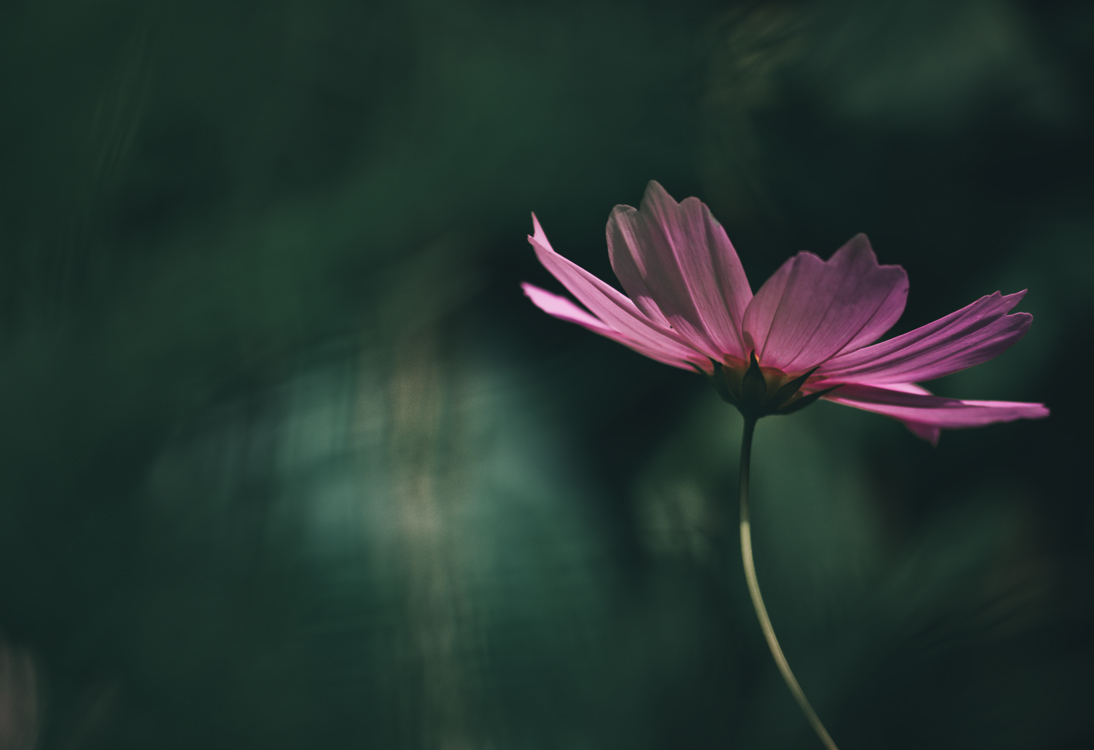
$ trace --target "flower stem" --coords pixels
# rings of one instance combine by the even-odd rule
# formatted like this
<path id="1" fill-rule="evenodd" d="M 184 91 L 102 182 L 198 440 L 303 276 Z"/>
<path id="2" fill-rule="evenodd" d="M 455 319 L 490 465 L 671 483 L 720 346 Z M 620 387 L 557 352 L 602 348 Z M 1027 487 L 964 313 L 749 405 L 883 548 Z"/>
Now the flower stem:
<path id="1" fill-rule="evenodd" d="M 757 617 L 774 659 L 786 683 L 821 741 L 828 750 L 839 750 L 813 709 L 793 674 L 777 640 L 763 601 L 756 575 L 752 551 L 749 509 L 749 484 L 751 449 L 756 422 L 756 418 L 745 418 L 741 452 L 739 479 L 740 530 L 742 555 L 746 580 Z"/>

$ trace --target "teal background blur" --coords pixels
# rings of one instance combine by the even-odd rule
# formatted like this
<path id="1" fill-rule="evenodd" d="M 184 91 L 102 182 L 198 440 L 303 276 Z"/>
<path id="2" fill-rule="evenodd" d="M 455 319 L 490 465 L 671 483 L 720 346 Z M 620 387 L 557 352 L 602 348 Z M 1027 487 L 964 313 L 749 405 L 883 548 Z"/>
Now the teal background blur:
<path id="1" fill-rule="evenodd" d="M 1030 334 L 997 360 L 931 385 L 942 396 L 1047 402 L 1051 418 L 947 433 L 934 449 L 886 418 L 827 404 L 759 424 L 753 478 L 756 559 L 774 623 L 801 683 L 841 748 L 1090 748 L 1094 609 L 1088 386 L 1092 327 L 1094 4 L 973 0 L 724 3 L 274 0 L 267 2 L 52 2 L 5 2 L 0 19 L 0 748 L 486 748 L 819 748 L 768 655 L 745 590 L 733 525 L 740 419 L 699 377 L 666 367 L 537 310 L 519 292 L 521 280 L 559 290 L 525 242 L 534 209 L 557 251 L 610 280 L 603 225 L 615 203 L 637 204 L 650 178 L 679 199 L 699 195 L 728 229 L 755 289 L 790 254 L 808 248 L 826 257 L 856 232 L 867 232 L 882 262 L 905 266 L 912 288 L 900 333 L 993 292 L 1029 289 Z"/>

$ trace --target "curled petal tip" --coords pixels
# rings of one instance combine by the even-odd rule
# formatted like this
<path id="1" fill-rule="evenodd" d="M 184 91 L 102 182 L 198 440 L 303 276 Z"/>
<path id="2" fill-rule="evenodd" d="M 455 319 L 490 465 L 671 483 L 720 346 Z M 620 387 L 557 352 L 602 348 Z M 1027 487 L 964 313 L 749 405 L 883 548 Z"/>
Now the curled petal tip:
<path id="1" fill-rule="evenodd" d="M 533 246 L 542 248 L 554 254 L 554 252 L 538 219 L 533 211 L 532 215 L 534 234 L 528 236 L 528 240 Z"/>

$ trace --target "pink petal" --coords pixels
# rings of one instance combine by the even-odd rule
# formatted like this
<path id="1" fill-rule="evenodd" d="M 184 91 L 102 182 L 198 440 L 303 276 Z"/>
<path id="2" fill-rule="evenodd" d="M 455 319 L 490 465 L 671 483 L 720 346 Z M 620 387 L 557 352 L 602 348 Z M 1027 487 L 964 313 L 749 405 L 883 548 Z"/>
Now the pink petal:
<path id="1" fill-rule="evenodd" d="M 581 325 L 587 329 L 625 345 L 642 354 L 663 363 L 689 370 L 694 370 L 691 362 L 677 358 L 665 356 L 662 352 L 649 349 L 628 339 L 566 298 L 553 294 L 528 283 L 524 283 L 521 288 L 536 306 L 556 318 Z"/>
<path id="2" fill-rule="evenodd" d="M 615 206 L 607 226 L 607 240 L 613 269 L 629 296 L 649 318 L 665 326 L 671 326 L 679 335 L 708 356 L 720 361 L 726 353 L 740 360 L 747 360 L 742 331 L 744 315 L 752 294 L 740 261 L 722 226 L 714 219 L 707 207 L 696 198 L 688 198 L 678 204 L 656 181 L 650 181 L 639 209 L 628 206 Z"/>
<path id="3" fill-rule="evenodd" d="M 841 386 L 823 399 L 896 418 L 906 424 L 912 432 L 933 442 L 937 441 L 937 430 L 973 427 L 1019 419 L 1036 419 L 1048 416 L 1049 411 L 1043 404 L 1014 402 L 957 400 L 930 395 L 914 384 L 896 384 L 885 388 L 862 384 L 850 383 Z"/>
<path id="4" fill-rule="evenodd" d="M 929 442 L 933 445 L 937 445 L 940 436 L 941 428 L 928 424 L 908 420 L 904 420 L 903 423 L 914 435 Z M 895 384 L 886 387 L 890 390 L 907 393 L 926 395 L 932 395 L 928 390 L 917 384 L 911 383 Z"/>
<path id="5" fill-rule="evenodd" d="M 840 353 L 852 351 L 875 340 L 891 327 L 903 312 L 908 290 L 907 276 L 901 266 L 879 265 L 865 235 L 858 234 L 843 246 L 826 262 L 809 252 L 802 252 L 787 261 L 760 289 L 747 309 L 744 325 L 748 346 L 755 348 L 760 365 L 777 368 L 789 373 L 803 372 Z"/>
<path id="6" fill-rule="evenodd" d="M 579 307 L 569 299 L 546 291 L 528 283 L 522 283 L 521 288 L 533 303 L 542 310 L 555 317 L 570 322 L 574 322 L 602 335 L 618 335 L 614 330 L 595 317 Z"/>
<path id="7" fill-rule="evenodd" d="M 664 362 L 691 362 L 708 372 L 711 368 L 711 361 L 682 340 L 675 332 L 652 321 L 625 296 L 588 272 L 553 251 L 537 219 L 533 214 L 535 234 L 529 238 L 539 260 L 592 314 L 598 321 L 621 337 L 616 339 L 636 349 L 640 347 L 643 353 Z"/>
<path id="8" fill-rule="evenodd" d="M 1022 292 L 1005 296 L 998 293 L 986 296 L 950 315 L 897 337 L 832 359 L 821 367 L 816 376 L 829 380 L 848 380 L 879 385 L 893 383 L 931 380 L 982 363 L 999 355 L 1022 337 L 1032 323 L 1032 316 L 1025 313 L 1007 314 L 1026 294 Z"/>

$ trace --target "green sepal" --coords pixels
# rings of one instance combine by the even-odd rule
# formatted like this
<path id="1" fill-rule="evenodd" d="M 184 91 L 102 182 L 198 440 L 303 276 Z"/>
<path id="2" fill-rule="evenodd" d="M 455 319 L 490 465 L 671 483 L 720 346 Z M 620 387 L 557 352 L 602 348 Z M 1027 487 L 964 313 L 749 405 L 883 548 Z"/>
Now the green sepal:
<path id="1" fill-rule="evenodd" d="M 806 395 L 799 399 L 791 402 L 785 406 L 774 412 L 779 415 L 786 415 L 791 414 L 810 405 L 820 398 L 839 387 L 839 385 Z"/>
<path id="2" fill-rule="evenodd" d="M 716 391 L 723 400 L 734 406 L 739 406 L 737 399 L 733 397 L 726 379 L 724 369 L 721 363 L 711 359 L 714 370 L 713 375 L 708 375 Z"/>
<path id="3" fill-rule="evenodd" d="M 753 350 L 750 355 L 750 365 L 742 378 L 741 387 L 741 402 L 752 410 L 761 409 L 767 400 L 767 388 L 765 378 L 761 370 Z"/>
<path id="4" fill-rule="evenodd" d="M 804 374 L 793 380 L 788 382 L 778 389 L 772 398 L 772 402 L 775 406 L 776 410 L 791 399 L 799 390 L 806 381 L 819 367 L 818 365 Z"/>

